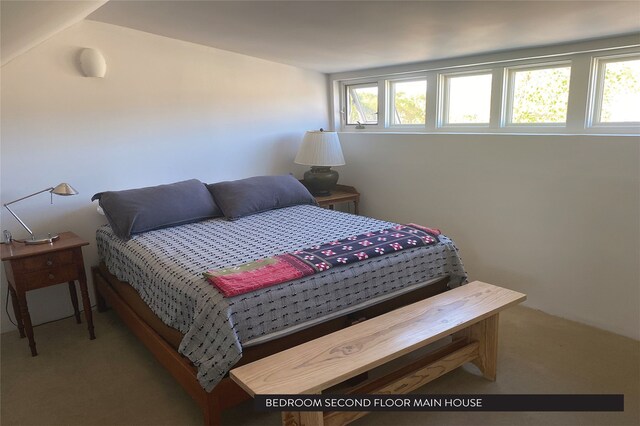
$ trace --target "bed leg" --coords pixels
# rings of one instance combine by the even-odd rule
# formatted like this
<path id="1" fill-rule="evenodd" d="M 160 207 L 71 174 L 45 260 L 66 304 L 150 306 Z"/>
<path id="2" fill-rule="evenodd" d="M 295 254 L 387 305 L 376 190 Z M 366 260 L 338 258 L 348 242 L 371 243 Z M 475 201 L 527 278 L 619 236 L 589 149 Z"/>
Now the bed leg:
<path id="1" fill-rule="evenodd" d="M 206 407 L 203 408 L 204 422 L 205 426 L 221 426 L 221 412 L 219 398 L 217 394 L 213 393 L 207 393 L 207 402 Z"/>
<path id="2" fill-rule="evenodd" d="M 96 289 L 95 292 L 96 303 L 97 311 L 100 312 L 104 312 L 108 310 L 108 307 L 105 300 L 100 293 L 98 289 Z"/>
<path id="3" fill-rule="evenodd" d="M 92 269 L 92 275 L 94 288 L 94 292 L 96 303 L 96 307 L 98 312 L 105 312 L 108 308 L 106 301 L 102 296 L 98 288 L 98 281 L 99 277 L 98 277 L 100 273 L 97 267 Z"/>

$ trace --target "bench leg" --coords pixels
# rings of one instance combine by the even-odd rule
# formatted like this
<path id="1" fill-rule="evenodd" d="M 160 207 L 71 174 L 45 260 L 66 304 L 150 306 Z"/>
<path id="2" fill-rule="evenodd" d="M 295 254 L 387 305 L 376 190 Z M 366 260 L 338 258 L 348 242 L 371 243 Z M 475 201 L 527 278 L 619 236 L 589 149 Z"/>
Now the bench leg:
<path id="1" fill-rule="evenodd" d="M 499 315 L 496 314 L 459 332 L 454 334 L 455 338 L 460 337 L 464 337 L 471 341 L 476 341 L 479 343 L 478 354 L 478 358 L 472 361 L 480 370 L 484 377 L 492 381 L 496 381 L 497 367 L 498 331 Z"/>
<path id="2" fill-rule="evenodd" d="M 283 426 L 322 426 L 324 422 L 323 412 L 282 412 L 282 422 Z"/>

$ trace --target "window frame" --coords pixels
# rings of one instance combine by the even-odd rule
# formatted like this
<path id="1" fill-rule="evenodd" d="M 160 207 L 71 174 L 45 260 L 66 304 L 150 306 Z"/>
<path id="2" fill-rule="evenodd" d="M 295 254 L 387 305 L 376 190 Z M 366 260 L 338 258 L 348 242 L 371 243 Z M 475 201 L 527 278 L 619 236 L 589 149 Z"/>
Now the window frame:
<path id="1" fill-rule="evenodd" d="M 385 79 L 385 83 L 388 102 L 386 102 L 386 126 L 384 127 L 391 129 L 425 129 L 428 122 L 428 103 L 429 83 L 426 73 L 413 75 L 396 78 L 391 78 Z M 396 83 L 409 82 L 413 82 L 416 81 L 424 81 L 426 86 L 425 95 L 425 124 L 409 124 L 393 123 L 394 114 L 396 110 L 395 105 L 395 93 L 394 86 Z"/>
<path id="2" fill-rule="evenodd" d="M 438 115 L 437 124 L 437 128 L 442 129 L 458 129 L 481 128 L 489 128 L 491 125 L 491 112 L 493 101 L 493 88 L 494 70 L 492 69 L 483 68 L 474 70 L 438 73 L 438 98 L 437 109 Z M 491 78 L 490 84 L 489 111 L 489 120 L 485 123 L 449 123 L 448 120 L 450 101 L 450 95 L 449 82 L 451 78 L 476 76 L 478 75 L 489 75 Z"/>
<path id="3" fill-rule="evenodd" d="M 349 123 L 350 104 L 349 99 L 349 94 L 350 88 L 355 87 L 366 88 L 370 87 L 372 88 L 374 87 L 378 89 L 378 96 L 377 94 L 378 101 L 376 115 L 377 119 L 375 123 L 370 123 L 362 122 L 361 125 L 365 126 L 373 126 L 378 127 L 381 122 L 380 114 L 381 106 L 381 101 L 380 90 L 378 82 L 374 80 L 375 81 L 369 81 L 346 84 L 344 86 L 343 95 L 344 103 L 343 126 L 352 126 L 355 128 L 359 125 L 356 123 Z"/>
<path id="4" fill-rule="evenodd" d="M 517 129 L 518 128 L 548 128 L 552 129 L 565 128 L 568 126 L 569 116 L 569 107 L 571 87 L 571 82 L 573 71 L 573 62 L 570 60 L 558 61 L 530 64 L 525 64 L 505 67 L 504 71 L 505 75 L 504 80 L 504 97 L 502 110 L 501 127 Z M 558 68 L 564 68 L 569 67 L 569 91 L 567 94 L 567 109 L 564 123 L 553 123 L 549 122 L 543 123 L 512 123 L 515 82 L 515 74 L 520 71 L 531 71 Z"/>
<path id="5" fill-rule="evenodd" d="M 640 125 L 640 121 L 626 122 L 601 122 L 600 118 L 602 111 L 602 104 L 604 92 L 605 78 L 605 68 L 608 63 L 624 62 L 631 60 L 640 60 L 640 52 L 633 52 L 614 55 L 596 56 L 592 57 L 592 69 L 591 67 L 592 77 L 590 83 L 590 89 L 588 111 L 586 126 L 587 129 L 605 129 L 609 130 L 616 129 L 621 130 L 630 129 L 637 130 Z"/>
<path id="6" fill-rule="evenodd" d="M 474 134 L 555 134 L 575 135 L 614 134 L 640 136 L 640 125 L 633 123 L 593 123 L 594 103 L 598 73 L 597 62 L 613 59 L 634 59 L 640 56 L 640 42 L 630 37 L 621 37 L 617 39 L 591 41 L 565 45 L 525 49 L 515 51 L 449 59 L 356 71 L 345 71 L 329 75 L 331 114 L 331 122 L 339 131 L 346 132 L 437 134 L 469 133 Z M 506 111 L 508 83 L 508 69 L 530 69 L 537 66 L 543 68 L 570 63 L 571 69 L 566 123 L 513 123 L 509 126 L 506 119 Z M 444 102 L 443 95 L 442 75 L 455 75 L 492 74 L 489 123 L 447 123 L 443 121 Z M 391 81 L 422 79 L 426 76 L 427 85 L 426 106 L 426 125 L 411 125 L 393 124 L 390 115 L 393 111 L 390 106 L 392 92 L 388 89 Z M 376 125 L 366 124 L 359 130 L 355 124 L 346 124 L 346 87 L 361 84 L 378 85 L 378 121 Z"/>

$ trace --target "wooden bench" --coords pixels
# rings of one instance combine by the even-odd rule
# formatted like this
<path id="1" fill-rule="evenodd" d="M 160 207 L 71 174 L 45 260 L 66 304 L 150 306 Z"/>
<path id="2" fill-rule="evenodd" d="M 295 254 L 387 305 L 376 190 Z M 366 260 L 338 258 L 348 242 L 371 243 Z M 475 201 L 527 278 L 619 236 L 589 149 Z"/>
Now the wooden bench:
<path id="1" fill-rule="evenodd" d="M 288 394 L 319 394 L 329 388 L 448 336 L 453 336 L 451 343 L 422 358 L 383 377 L 350 389 L 348 394 L 394 394 L 407 393 L 418 388 L 467 362 L 473 362 L 487 379 L 496 380 L 498 316 L 499 312 L 526 299 L 524 294 L 478 281 L 468 284 L 297 346 L 232 370 L 229 376 L 251 395 Z M 363 416 L 367 412 L 283 412 L 283 425 L 343 425 Z"/>

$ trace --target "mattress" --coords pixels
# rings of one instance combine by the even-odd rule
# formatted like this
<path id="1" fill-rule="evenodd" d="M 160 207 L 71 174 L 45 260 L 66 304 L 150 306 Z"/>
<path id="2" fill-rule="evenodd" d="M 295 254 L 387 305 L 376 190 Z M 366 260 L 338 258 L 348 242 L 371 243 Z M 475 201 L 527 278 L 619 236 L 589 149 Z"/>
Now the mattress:
<path id="1" fill-rule="evenodd" d="M 325 271 L 311 276 L 230 298 L 226 298 L 201 275 L 207 269 L 227 267 L 361 233 L 387 228 L 396 224 L 370 218 L 304 205 L 269 211 L 233 221 L 215 219 L 138 234 L 127 242 L 117 238 L 108 225 L 97 230 L 97 240 L 100 259 L 117 278 L 130 284 L 155 314 L 168 326 L 174 328 L 184 335 L 177 351 L 191 360 L 198 370 L 198 379 L 205 390 L 210 391 L 241 357 L 243 346 L 286 333 L 346 311 L 440 278 L 449 277 L 449 286 L 454 287 L 466 281 L 466 275 L 454 243 L 444 235 L 436 245 L 411 249 Z"/>

